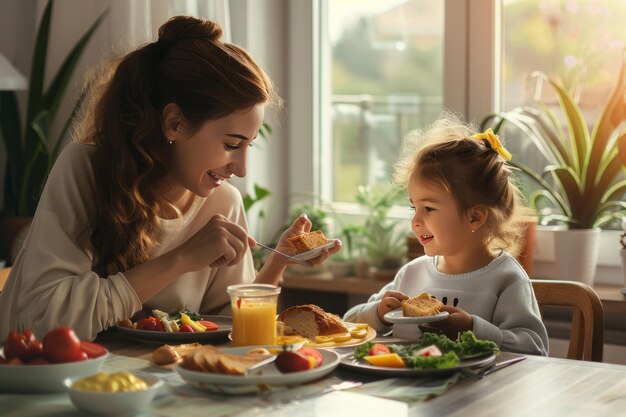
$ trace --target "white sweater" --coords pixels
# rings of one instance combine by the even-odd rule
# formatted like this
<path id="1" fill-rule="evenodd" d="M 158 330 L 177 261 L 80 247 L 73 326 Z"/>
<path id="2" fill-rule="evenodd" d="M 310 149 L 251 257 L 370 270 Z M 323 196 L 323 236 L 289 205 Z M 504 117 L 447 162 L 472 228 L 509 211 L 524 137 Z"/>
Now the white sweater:
<path id="1" fill-rule="evenodd" d="M 471 314 L 473 319 L 473 331 L 478 338 L 492 340 L 504 351 L 543 355 L 548 355 L 548 337 L 529 278 L 523 269 L 514 258 L 504 251 L 485 267 L 465 274 L 443 274 L 436 269 L 436 258 L 425 256 L 412 260 L 399 271 L 394 280 L 369 298 L 368 302 L 351 308 L 344 316 L 344 320 L 351 322 L 366 322 L 378 331 L 385 331 L 391 329 L 381 321 L 377 313 L 377 307 L 385 292 L 392 290 L 401 292 L 411 297 L 425 291 L 431 294 L 446 304 L 460 308 Z"/>
<path id="2" fill-rule="evenodd" d="M 61 326 L 72 327 L 81 339 L 94 339 L 99 332 L 144 308 L 156 308 L 169 312 L 180 309 L 187 309 L 205 314 L 229 313 L 230 309 L 229 297 L 226 292 L 227 285 L 254 281 L 255 273 L 250 251 L 239 264 L 230 267 L 208 268 L 182 275 L 174 282 L 142 305 L 123 273 L 102 277 L 92 271 L 91 249 L 79 245 L 78 238 L 95 214 L 94 197 L 96 192 L 91 161 L 95 147 L 85 144 L 70 144 L 62 151 L 51 172 L 22 250 L 19 254 L 0 296 L 0 343 L 11 329 L 30 328 L 40 338 L 51 329 Z M 172 220 L 162 220 L 162 230 L 158 246 L 152 256 L 156 257 L 180 245 L 198 231 L 213 216 L 219 213 L 248 230 L 240 192 L 231 185 L 225 182 L 206 198 L 196 197 L 190 208 L 182 217 Z"/>

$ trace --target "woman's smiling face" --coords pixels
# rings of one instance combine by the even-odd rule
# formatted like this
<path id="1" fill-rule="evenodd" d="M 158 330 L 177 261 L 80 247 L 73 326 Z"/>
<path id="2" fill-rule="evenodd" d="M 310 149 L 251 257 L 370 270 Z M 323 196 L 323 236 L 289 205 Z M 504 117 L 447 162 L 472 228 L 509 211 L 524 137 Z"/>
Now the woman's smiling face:
<path id="1" fill-rule="evenodd" d="M 471 232 L 469 225 L 469 220 L 460 214 L 456 199 L 440 186 L 417 177 L 412 177 L 409 183 L 408 191 L 411 204 L 414 209 L 414 214 L 411 221 L 412 230 L 423 246 L 426 254 L 430 256 L 454 256 L 467 249 L 468 236 Z"/>
<path id="2" fill-rule="evenodd" d="M 186 136 L 182 133 L 175 135 L 175 139 L 172 145 L 173 156 L 168 179 L 173 188 L 182 187 L 201 197 L 207 197 L 213 189 L 220 186 L 223 180 L 233 176 L 244 177 L 246 173 L 246 161 L 248 149 L 257 135 L 264 118 L 264 104 L 258 104 L 252 107 L 215 120 L 206 121 L 198 131 Z M 184 132 L 182 127 L 179 131 Z"/>

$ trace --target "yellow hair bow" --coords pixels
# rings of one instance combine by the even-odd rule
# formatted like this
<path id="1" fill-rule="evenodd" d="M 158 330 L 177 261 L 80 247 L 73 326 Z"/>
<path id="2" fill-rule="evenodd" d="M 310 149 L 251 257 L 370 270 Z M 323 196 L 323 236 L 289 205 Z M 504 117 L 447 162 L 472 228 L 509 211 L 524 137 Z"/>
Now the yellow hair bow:
<path id="1" fill-rule="evenodd" d="M 495 151 L 507 161 L 512 159 L 512 155 L 505 149 L 497 136 L 496 136 L 491 128 L 488 128 L 485 132 L 473 135 L 469 138 L 477 140 L 482 140 L 488 142 L 493 150 Z"/>

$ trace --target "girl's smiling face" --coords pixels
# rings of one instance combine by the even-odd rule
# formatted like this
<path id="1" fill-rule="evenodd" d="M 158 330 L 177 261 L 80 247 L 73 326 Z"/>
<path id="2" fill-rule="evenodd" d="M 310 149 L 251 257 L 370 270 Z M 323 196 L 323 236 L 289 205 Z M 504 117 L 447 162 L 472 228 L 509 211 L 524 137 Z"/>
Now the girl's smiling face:
<path id="1" fill-rule="evenodd" d="M 459 213 L 458 204 L 455 198 L 444 189 L 432 182 L 425 181 L 418 177 L 413 177 L 409 182 L 408 187 L 409 199 L 414 212 L 411 222 L 412 230 L 424 248 L 425 254 L 432 256 L 436 255 L 453 257 L 466 252 L 472 235 L 469 219 Z"/>
<path id="2" fill-rule="evenodd" d="M 205 122 L 196 133 L 185 135 L 184 126 L 177 128 L 174 132 L 170 131 L 169 139 L 173 141 L 172 148 L 173 154 L 168 181 L 173 189 L 186 189 L 199 196 L 204 197 L 208 196 L 212 190 L 220 186 L 222 181 L 233 176 L 244 177 L 246 173 L 246 161 L 248 149 L 257 135 L 264 118 L 264 104 L 258 104 L 250 108 L 218 119 Z"/>

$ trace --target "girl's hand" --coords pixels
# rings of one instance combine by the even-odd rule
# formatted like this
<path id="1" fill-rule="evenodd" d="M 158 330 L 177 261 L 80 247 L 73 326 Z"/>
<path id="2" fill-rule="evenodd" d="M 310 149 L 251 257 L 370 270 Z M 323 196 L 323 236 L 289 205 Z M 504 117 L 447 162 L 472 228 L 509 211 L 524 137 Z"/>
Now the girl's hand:
<path id="1" fill-rule="evenodd" d="M 306 233 L 311 231 L 312 224 L 306 214 L 301 214 L 281 236 L 277 244 L 276 249 L 284 253 L 291 254 L 293 253 L 293 248 L 288 238 Z M 309 260 L 313 265 L 321 264 L 331 255 L 338 252 L 341 248 L 341 240 L 334 239 L 335 245 L 331 248 L 327 249 L 323 249 L 319 256 L 316 257 Z M 287 264 L 294 263 L 281 256 L 277 256 Z"/>
<path id="2" fill-rule="evenodd" d="M 183 256 L 191 271 L 199 270 L 208 266 L 213 267 L 226 265 L 231 266 L 240 262 L 250 247 L 256 245 L 254 239 L 248 236 L 245 230 L 237 224 L 232 222 L 222 215 L 218 214 L 210 219 L 205 226 L 178 248 L 180 255 Z"/>
<path id="3" fill-rule="evenodd" d="M 458 337 L 458 334 L 468 330 L 473 330 L 473 320 L 471 315 L 464 310 L 451 306 L 444 306 L 440 309 L 443 311 L 449 311 L 449 316 L 445 319 L 440 321 L 428 323 L 428 327 L 434 328 L 440 330 L 448 337 L 454 340 Z"/>
<path id="4" fill-rule="evenodd" d="M 407 300 L 409 297 L 403 293 L 395 291 L 387 291 L 383 296 L 378 306 L 377 312 L 379 317 L 381 321 L 387 325 L 391 325 L 391 323 L 386 322 L 384 319 L 384 315 L 389 312 L 394 310 L 400 307 L 403 300 Z"/>

